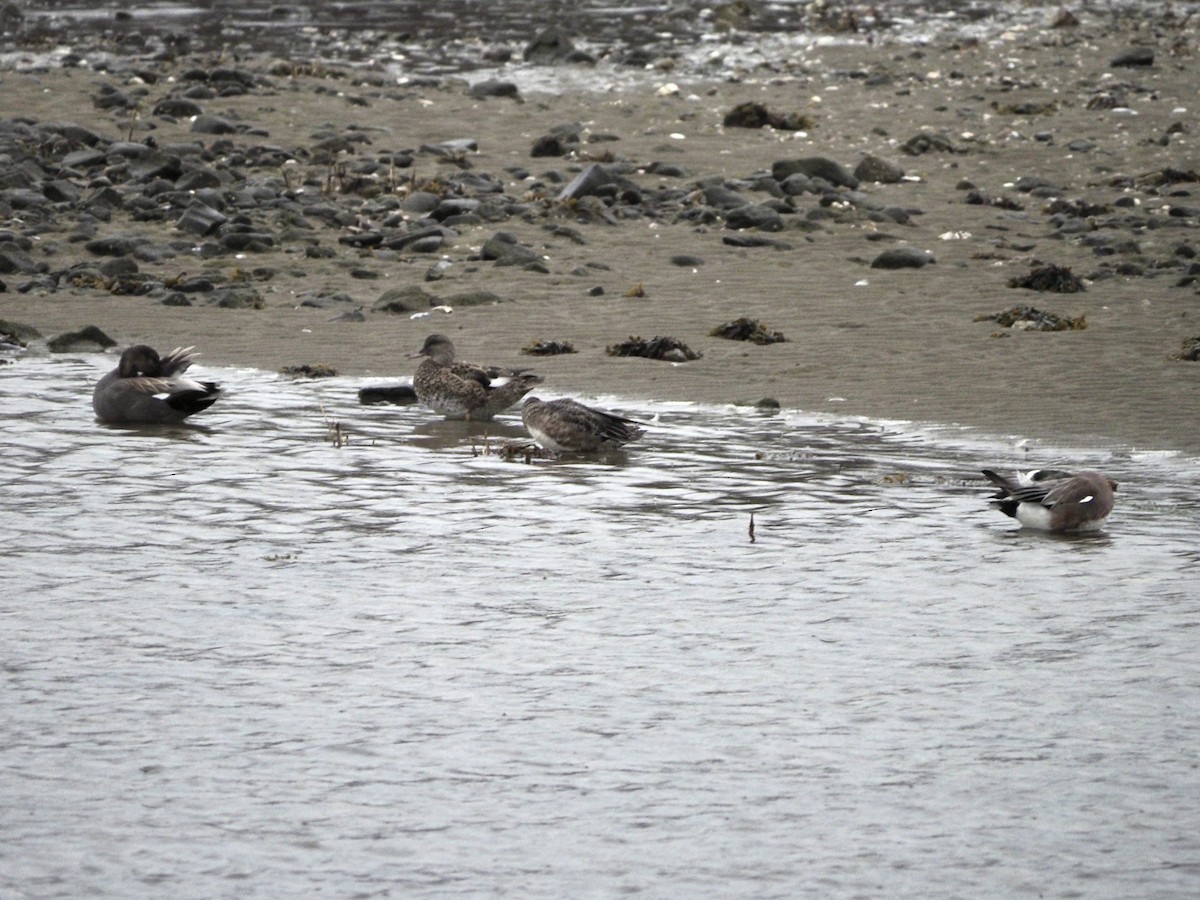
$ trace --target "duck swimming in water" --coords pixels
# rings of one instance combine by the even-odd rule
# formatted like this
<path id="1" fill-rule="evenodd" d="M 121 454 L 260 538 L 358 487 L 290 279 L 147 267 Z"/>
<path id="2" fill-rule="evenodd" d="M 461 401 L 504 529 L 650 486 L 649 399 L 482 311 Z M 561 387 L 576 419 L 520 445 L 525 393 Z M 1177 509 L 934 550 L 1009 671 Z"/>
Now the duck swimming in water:
<path id="1" fill-rule="evenodd" d="M 984 475 L 1001 490 L 992 497 L 993 504 L 1002 512 L 1030 528 L 1053 532 L 1077 532 L 1098 530 L 1105 524 L 1114 506 L 1114 493 L 1118 487 L 1116 482 L 1094 471 L 1072 473 L 1061 470 L 1047 469 L 1015 474 L 1011 479 L 990 470 L 982 470 Z"/>
<path id="2" fill-rule="evenodd" d="M 545 401 L 531 396 L 522 404 L 522 419 L 527 429 L 536 442 L 545 449 L 555 452 L 592 452 L 619 448 L 645 434 L 645 429 L 633 420 L 568 399 Z"/>
<path id="3" fill-rule="evenodd" d="M 94 388 L 92 403 L 97 419 L 106 424 L 175 424 L 209 407 L 221 396 L 222 391 L 218 383 L 187 378 L 183 374 L 191 365 L 195 356 L 192 347 L 177 348 L 161 356 L 150 346 L 139 344 L 127 348 L 122 354 L 117 368 L 103 376 Z"/>
<path id="4" fill-rule="evenodd" d="M 424 357 L 414 374 L 413 387 L 418 399 L 439 414 L 451 419 L 469 419 L 475 421 L 486 421 L 512 406 L 545 378 L 536 374 L 480 365 L 457 360 L 454 344 L 446 335 L 432 334 L 425 341 L 421 349 L 410 357 Z"/>

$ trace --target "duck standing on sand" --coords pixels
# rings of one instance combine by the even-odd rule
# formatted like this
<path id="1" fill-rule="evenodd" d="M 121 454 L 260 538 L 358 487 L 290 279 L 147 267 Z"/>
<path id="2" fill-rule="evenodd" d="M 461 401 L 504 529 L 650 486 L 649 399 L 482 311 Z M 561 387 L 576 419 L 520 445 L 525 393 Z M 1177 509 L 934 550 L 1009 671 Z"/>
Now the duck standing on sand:
<path id="1" fill-rule="evenodd" d="M 522 404 L 522 419 L 529 433 L 540 446 L 552 452 L 594 452 L 618 448 L 642 436 L 646 431 L 635 421 L 606 411 L 590 407 L 571 399 L 544 401 L 531 396 Z"/>
<path id="2" fill-rule="evenodd" d="M 1051 469 L 1016 474 L 1012 479 L 990 470 L 982 470 L 984 475 L 1001 489 L 991 500 L 1002 512 L 1030 528 L 1053 532 L 1077 532 L 1098 530 L 1104 525 L 1114 506 L 1114 493 L 1118 486 L 1116 482 L 1096 472 L 1090 471 L 1075 473 Z"/>
<path id="3" fill-rule="evenodd" d="M 211 406 L 221 395 L 221 389 L 216 382 L 198 381 L 182 376 L 192 363 L 195 355 L 192 347 L 174 349 L 161 357 L 152 347 L 138 344 L 127 348 L 122 354 L 117 368 L 103 376 L 94 388 L 92 404 L 98 421 L 109 424 L 175 424 Z"/>
<path id="4" fill-rule="evenodd" d="M 483 366 L 456 360 L 455 347 L 449 338 L 440 334 L 431 334 L 420 349 L 409 358 L 424 357 L 413 377 L 413 387 L 418 399 L 437 413 L 449 419 L 467 419 L 475 421 L 486 421 L 513 405 L 545 378 L 536 374 Z"/>

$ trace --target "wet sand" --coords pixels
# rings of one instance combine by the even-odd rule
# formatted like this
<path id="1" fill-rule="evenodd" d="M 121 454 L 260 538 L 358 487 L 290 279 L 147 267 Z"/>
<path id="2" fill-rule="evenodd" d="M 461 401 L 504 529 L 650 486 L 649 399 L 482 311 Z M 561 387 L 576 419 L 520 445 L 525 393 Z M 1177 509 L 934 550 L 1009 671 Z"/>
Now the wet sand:
<path id="1" fill-rule="evenodd" d="M 506 176 L 505 193 L 521 196 L 524 183 L 506 169 L 574 174 L 594 159 L 681 165 L 691 177 L 743 178 L 780 160 L 820 155 L 851 169 L 867 153 L 898 163 L 912 180 L 860 186 L 873 200 L 914 211 L 909 225 L 863 219 L 788 219 L 786 230 L 763 235 L 792 249 L 728 247 L 726 225 L 625 218 L 612 225 L 576 222 L 565 205 L 550 218 L 579 232 L 585 244 L 551 233 L 545 216 L 458 227 L 459 238 L 436 254 L 362 252 L 319 234 L 336 255 L 312 260 L 296 242 L 268 252 L 203 260 L 183 254 L 141 268 L 168 276 L 274 267 L 276 276 L 258 285 L 265 309 L 177 307 L 87 287 L 19 293 L 20 276 L 6 275 L 0 318 L 31 324 L 48 336 L 94 323 L 122 344 L 196 345 L 205 364 L 263 367 L 323 363 L 349 376 L 408 377 L 411 353 L 432 330 L 450 334 L 464 358 L 534 367 L 548 376 L 543 394 L 750 404 L 765 397 L 808 411 L 972 426 L 983 433 L 1060 443 L 1200 452 L 1200 364 L 1171 359 L 1183 340 L 1200 334 L 1197 286 L 1181 284 L 1182 246 L 1198 247 L 1196 217 L 1170 215 L 1170 204 L 1197 204 L 1195 183 L 1179 183 L 1176 199 L 1126 181 L 1166 168 L 1200 170 L 1195 57 L 1170 53 L 1172 35 L 1161 36 L 1152 68 L 1112 69 L 1107 62 L 1130 45 L 1127 35 L 1047 32 L 980 46 L 823 48 L 796 56 L 790 67 L 717 82 L 660 73 L 621 90 L 474 99 L 456 79 L 428 88 L 358 83 L 350 69 L 272 78 L 276 88 L 209 102 L 207 110 L 264 128 L 268 136 L 227 135 L 234 145 L 307 146 L 320 125 L 339 132 L 356 125 L 370 137 L 365 153 L 471 137 L 480 149 L 466 158 L 473 171 Z M 1077 235 L 1056 232 L 1043 208 L 1050 202 L 1012 187 L 1022 175 L 1062 185 L 1062 196 L 1104 205 L 1131 196 L 1136 214 L 1162 227 L 1130 227 L 1132 272 L 1094 279 L 1081 294 L 1041 293 L 1007 287 L 1037 262 L 1066 266 L 1085 279 L 1107 263 Z M 92 105 L 99 82 L 130 82 L 79 68 L 4 73 L 0 87 L 33 119 L 77 121 L 109 137 L 124 137 L 130 120 Z M 493 291 L 504 302 L 412 317 L 370 311 L 385 289 L 416 284 L 441 297 L 476 290 Z M 722 127 L 724 113 L 747 99 L 816 120 L 805 134 Z M 1083 331 L 1021 332 L 975 319 L 1022 303 L 1088 321 Z M 676 337 L 704 356 L 686 364 L 607 356 L 604 348 L 632 335 Z M 619 139 L 581 145 L 581 159 L 530 158 L 530 146 L 553 127 L 571 121 Z M 543 253 L 548 275 L 471 258 L 499 230 Z M 764 347 L 710 337 L 711 328 L 741 316 L 754 317 L 789 340 Z M 320 291 L 344 292 L 364 306 L 365 323 L 329 321 L 339 310 L 300 308 L 301 299 Z M 57 270 L 89 255 L 63 234 L 40 234 L 32 255 Z M 870 260 L 893 245 L 928 250 L 937 262 L 920 269 L 872 270 Z M 921 130 L 945 133 L 962 152 L 906 156 L 898 146 Z M 162 242 L 188 236 L 116 215 L 100 234 L 147 234 Z M 196 140 L 187 123 L 147 116 L 158 144 Z M 536 339 L 571 341 L 579 353 L 546 358 L 521 357 L 519 349 Z M 991 197 L 1014 197 L 1023 210 L 964 203 L 964 178 Z M 1113 84 L 1128 84 L 1120 109 L 1087 108 L 1088 97 Z M 420 153 L 404 177 L 436 178 L 451 165 Z M 684 181 L 635 172 L 629 176 L 647 188 Z M 440 281 L 425 282 L 426 272 L 441 257 L 451 262 Z M 859 76 L 884 67 L 888 84 Z M 1074 138 L 1092 142 L 1086 153 L 1067 149 Z M 673 265 L 680 254 L 700 257 L 700 265 Z M 148 108 L 169 85 L 150 86 Z M 670 81 L 680 92 L 664 96 L 655 90 Z"/>

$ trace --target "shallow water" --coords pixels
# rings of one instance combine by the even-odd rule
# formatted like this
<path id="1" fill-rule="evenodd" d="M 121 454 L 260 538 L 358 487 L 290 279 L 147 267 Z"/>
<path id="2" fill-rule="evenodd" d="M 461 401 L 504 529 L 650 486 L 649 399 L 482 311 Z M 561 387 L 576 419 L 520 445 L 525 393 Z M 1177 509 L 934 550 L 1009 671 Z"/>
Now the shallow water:
<path id="1" fill-rule="evenodd" d="M 516 416 L 479 433 L 412 407 L 359 407 L 351 380 L 296 383 L 252 370 L 208 370 L 230 392 L 192 429 L 115 429 L 92 421 L 89 388 L 112 358 L 27 359 L 1 369 L 2 446 L 0 647 L 4 684 L 0 699 L 0 896 L 237 897 L 411 895 L 613 896 L 1000 895 L 1183 897 L 1200 879 L 1200 703 L 1197 460 L 1145 453 L 1105 456 L 1036 446 L 1021 463 L 1098 466 L 1122 483 L 1113 520 L 1104 535 L 1059 540 L 1022 531 L 987 507 L 979 465 L 1017 462 L 1005 441 L 870 422 L 602 400 L 655 425 L 622 457 L 526 464 L 483 453 L 521 435 Z M 329 439 L 333 421 L 350 436 L 345 447 Z"/>
<path id="2" fill-rule="evenodd" d="M 27 0 L 13 32 L 21 36 L 25 51 L 40 51 L 39 61 L 61 66 L 72 47 L 91 64 L 126 63 L 130 55 L 187 52 L 237 55 L 249 52 L 273 53 L 296 62 L 319 61 L 381 66 L 401 79 L 471 73 L 474 80 L 499 76 L 536 91 L 620 90 L 652 77 L 661 82 L 665 70 L 647 61 L 671 60 L 667 70 L 684 79 L 698 74 L 719 78 L 800 55 L 815 41 L 864 41 L 880 38 L 918 44 L 943 34 L 979 40 L 1046 27 L 1062 5 L 1054 0 L 1015 0 L 987 3 L 946 0 L 891 0 L 886 4 L 829 4 L 831 11 L 848 7 L 860 17 L 856 29 L 823 23 L 808 0 L 779 0 L 750 4 L 714 4 L 701 0 L 554 0 L 533 4 L 520 0 L 438 0 L 391 0 L 387 4 L 362 0 L 296 0 L 209 0 L 203 3 L 156 0 L 116 3 Z M 602 62 L 597 66 L 530 66 L 521 62 L 525 46 L 549 24 L 562 29 L 579 48 Z M 1110 2 L 1102 10 L 1076 9 L 1083 18 L 1106 19 L 1140 6 L 1136 3 Z M 0 45 L 0 61 L 22 68 L 25 53 L 6 54 Z M 498 63 L 483 51 L 508 47 L 513 59 Z M 1193 11 L 1194 3 L 1172 4 L 1184 18 Z"/>

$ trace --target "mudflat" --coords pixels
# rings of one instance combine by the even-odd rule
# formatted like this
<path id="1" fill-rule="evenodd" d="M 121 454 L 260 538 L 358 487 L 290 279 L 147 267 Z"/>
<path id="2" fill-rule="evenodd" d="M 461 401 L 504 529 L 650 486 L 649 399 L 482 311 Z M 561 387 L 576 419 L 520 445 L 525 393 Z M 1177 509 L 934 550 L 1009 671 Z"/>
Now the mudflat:
<path id="1" fill-rule="evenodd" d="M 227 59 L 179 59 L 98 71 L 78 66 L 16 66 L 2 73 L 9 187 L 27 152 L 80 194 L 47 207 L 6 191 L 0 245 L 22 252 L 1 276 L 0 319 L 32 325 L 46 337 L 93 324 L 123 345 L 196 346 L 203 364 L 279 367 L 323 364 L 349 376 L 410 377 L 415 362 L 406 358 L 433 331 L 450 334 L 464 359 L 534 368 L 547 377 L 541 397 L 619 395 L 634 399 L 753 404 L 765 398 L 806 411 L 968 425 L 987 433 L 1078 444 L 1200 453 L 1200 363 L 1180 358 L 1185 343 L 1200 336 L 1200 214 L 1196 58 L 1181 31 L 1148 27 L 1133 33 L 1101 25 L 1052 28 L 942 45 L 811 45 L 736 77 L 653 70 L 613 87 L 598 69 L 592 84 L 563 91 L 471 92 L 467 78 L 408 81 L 358 66 L 289 66 L 269 57 L 237 60 L 245 89 L 203 99 L 203 111 L 234 125 L 227 133 L 196 133 L 194 115 L 157 106 L 191 84 L 189 71 L 233 66 Z M 114 160 L 113 144 L 150 142 L 165 156 L 187 148 L 216 179 L 201 198 L 228 192 L 223 216 L 263 239 L 239 245 L 178 226 L 187 204 L 171 171 L 145 181 L 130 203 L 136 160 Z M 789 184 L 771 175 L 779 163 L 816 156 L 852 172 L 868 157 L 891 165 L 888 182 Z M 44 135 L 54 123 L 75 123 L 102 139 L 103 163 L 75 170 L 62 159 L 85 144 L 65 137 L 61 147 L 21 145 L 22 128 Z M 610 355 L 608 348 L 633 336 L 676 338 L 701 356 L 685 362 Z M 984 318 L 1023 305 L 1087 325 L 1057 332 L 1010 326 Z M 712 336 L 712 329 L 745 316 L 787 339 L 763 345 Z M 1011 286 L 1046 266 L 1077 276 L 1083 289 L 1068 293 Z M 725 125 L 726 115 L 746 102 L 794 119 L 786 127 Z M 717 202 L 716 186 L 777 215 L 748 223 Z M 563 188 L 594 164 L 607 174 L 608 188 L 562 199 Z M 419 288 L 429 299 L 397 313 L 374 308 L 387 291 Z M 418 236 L 428 225 L 441 239 L 434 249 L 370 238 L 390 228 Z M 490 258 L 482 249 L 497 236 L 527 251 L 518 265 Z M 436 220 L 416 200 L 480 199 Z M 537 340 L 570 342 L 575 353 L 533 357 L 520 351 Z M 533 156 L 533 146 L 565 125 L 570 139 L 557 155 Z M 220 305 L 205 285 L 241 289 L 248 303 Z M 882 252 L 916 250 L 899 269 L 872 266 Z M 90 201 L 107 187 L 125 195 L 100 214 Z M 1151 53 L 1152 61 L 1113 65 L 1132 48 Z M 96 240 L 130 238 L 107 256 Z M 105 105 L 113 90 L 135 102 Z"/>

